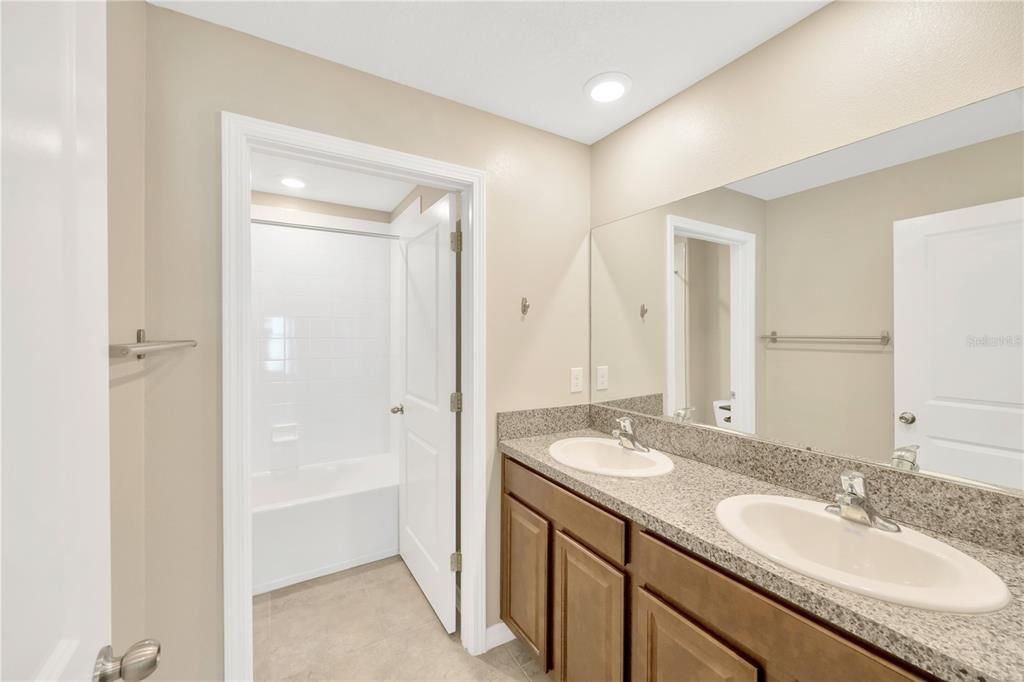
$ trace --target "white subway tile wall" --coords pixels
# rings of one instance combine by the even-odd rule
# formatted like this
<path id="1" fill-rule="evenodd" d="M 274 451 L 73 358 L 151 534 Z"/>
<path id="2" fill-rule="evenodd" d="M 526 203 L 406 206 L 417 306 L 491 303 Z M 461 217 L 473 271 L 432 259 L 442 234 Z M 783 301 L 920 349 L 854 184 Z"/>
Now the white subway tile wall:
<path id="1" fill-rule="evenodd" d="M 252 471 L 256 473 L 381 454 L 389 451 L 390 254 L 391 240 L 254 224 L 252 228 L 253 317 L 258 350 L 253 369 Z"/>

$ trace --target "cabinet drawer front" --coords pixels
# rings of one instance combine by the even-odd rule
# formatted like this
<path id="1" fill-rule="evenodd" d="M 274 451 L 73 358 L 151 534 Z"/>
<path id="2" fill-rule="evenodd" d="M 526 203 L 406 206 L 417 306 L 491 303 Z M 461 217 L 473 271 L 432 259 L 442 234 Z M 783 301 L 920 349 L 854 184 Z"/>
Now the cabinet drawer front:
<path id="1" fill-rule="evenodd" d="M 635 590 L 633 630 L 633 682 L 758 682 L 758 669 L 675 610 L 642 588 Z"/>
<path id="2" fill-rule="evenodd" d="M 623 679 L 625 612 L 625 575 L 565 534 L 556 531 L 554 545 L 553 624 L 552 638 L 554 679 L 560 682 L 619 682 Z"/>
<path id="3" fill-rule="evenodd" d="M 555 529 L 565 529 L 603 557 L 620 566 L 626 563 L 625 541 L 626 535 L 626 523 L 620 519 L 551 482 L 507 457 L 504 460 L 504 489 L 554 523 Z"/>
<path id="4" fill-rule="evenodd" d="M 502 618 L 534 651 L 542 660 L 546 660 L 547 644 L 547 618 L 549 523 L 510 496 L 503 495 L 503 523 Z"/>
<path id="5" fill-rule="evenodd" d="M 834 682 L 891 682 L 922 679 L 782 605 L 777 603 L 646 533 L 634 533 L 633 564 L 636 583 L 664 597 L 709 631 L 763 666 L 768 679 L 823 680 Z"/>

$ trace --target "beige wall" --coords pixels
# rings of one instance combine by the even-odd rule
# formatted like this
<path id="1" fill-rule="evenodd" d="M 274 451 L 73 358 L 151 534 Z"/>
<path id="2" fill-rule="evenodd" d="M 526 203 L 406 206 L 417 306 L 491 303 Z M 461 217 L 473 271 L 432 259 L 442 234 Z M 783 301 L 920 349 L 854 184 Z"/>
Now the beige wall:
<path id="1" fill-rule="evenodd" d="M 320 214 L 386 223 L 391 223 L 391 213 L 383 211 L 314 200 L 272 193 L 253 191 L 251 195 L 251 204 L 303 211 Z"/>
<path id="2" fill-rule="evenodd" d="M 108 7 L 108 35 L 121 37 L 108 41 L 108 195 L 109 331 L 111 342 L 134 342 L 136 329 L 146 326 L 145 287 L 145 24 L 145 5 L 122 3 Z M 118 652 L 147 635 L 145 624 L 145 473 L 144 469 L 146 364 L 134 358 L 110 361 L 110 418 L 113 646 Z"/>
<path id="3" fill-rule="evenodd" d="M 595 402 L 659 393 L 665 391 L 665 338 L 667 215 L 674 215 L 750 232 L 758 236 L 758 321 L 763 311 L 763 251 L 765 201 L 725 188 L 720 188 L 662 206 L 592 230 L 591 303 L 591 340 L 592 383 L 599 365 L 609 366 L 609 389 L 592 392 Z M 639 307 L 642 302 L 648 306 L 649 312 L 644 321 L 639 318 Z"/>
<path id="4" fill-rule="evenodd" d="M 766 330 L 800 334 L 868 335 L 893 328 L 893 271 L 892 234 L 895 221 L 1024 195 L 1024 134 L 1015 134 L 813 189 L 767 202 Z M 765 382 L 758 400 L 763 404 L 757 432 L 763 437 L 878 461 L 888 461 L 893 447 L 894 420 L 892 347 L 853 347 L 793 346 L 768 347 L 764 357 Z"/>
<path id="5" fill-rule="evenodd" d="M 658 206 L 1001 93 L 1024 85 L 1024 48 L 1020 40 L 1024 15 L 1018 2 L 834 2 L 592 146 L 591 224 L 599 225 Z"/>
<path id="6" fill-rule="evenodd" d="M 145 303 L 150 334 L 198 338 L 199 348 L 150 365 L 145 387 L 146 635 L 161 638 L 167 652 L 159 676 L 163 679 L 210 679 L 222 675 L 220 386 L 220 155 L 219 112 L 225 110 L 478 168 L 487 171 L 488 455 L 494 452 L 494 413 L 501 410 L 585 402 L 589 393 L 568 393 L 568 368 L 587 364 L 588 340 L 586 239 L 589 227 L 589 149 L 585 146 L 242 34 L 149 5 L 147 15 Z M 498 621 L 498 544 L 488 543 L 489 621 Z M 491 468 L 489 538 L 499 537 L 498 469 Z M 527 320 L 519 319 L 519 297 L 527 294 L 535 304 Z M 140 39 L 121 30 L 111 32 L 112 43 Z"/>

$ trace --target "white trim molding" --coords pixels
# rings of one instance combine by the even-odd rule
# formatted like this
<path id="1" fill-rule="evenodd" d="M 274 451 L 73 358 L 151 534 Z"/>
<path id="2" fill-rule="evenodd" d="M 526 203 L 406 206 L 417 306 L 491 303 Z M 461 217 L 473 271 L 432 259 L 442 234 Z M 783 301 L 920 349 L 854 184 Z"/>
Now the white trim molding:
<path id="1" fill-rule="evenodd" d="M 675 364 L 676 356 L 674 271 L 676 271 L 674 241 L 676 236 L 693 238 L 730 246 L 730 383 L 733 394 L 730 430 L 754 434 L 756 429 L 756 247 L 756 237 L 753 233 L 673 215 L 666 217 L 666 356 L 665 360 L 666 384 L 664 412 L 671 416 L 676 408 Z"/>
<path id="2" fill-rule="evenodd" d="M 488 651 L 513 640 L 515 636 L 509 627 L 504 622 L 499 623 L 488 627 L 486 630 L 486 648 Z"/>
<path id="3" fill-rule="evenodd" d="M 485 539 L 487 481 L 486 477 L 485 304 L 485 175 L 484 171 L 222 111 L 222 257 L 223 339 L 222 343 L 224 671 L 224 680 L 252 680 L 252 539 L 250 485 L 251 361 L 254 351 L 250 322 L 251 300 L 250 222 L 251 200 L 250 168 L 252 151 L 282 153 L 320 163 L 461 193 L 465 275 L 462 284 L 462 391 L 464 395 L 461 438 L 461 524 L 460 547 L 463 556 L 460 595 L 462 645 L 474 656 L 487 650 Z"/>

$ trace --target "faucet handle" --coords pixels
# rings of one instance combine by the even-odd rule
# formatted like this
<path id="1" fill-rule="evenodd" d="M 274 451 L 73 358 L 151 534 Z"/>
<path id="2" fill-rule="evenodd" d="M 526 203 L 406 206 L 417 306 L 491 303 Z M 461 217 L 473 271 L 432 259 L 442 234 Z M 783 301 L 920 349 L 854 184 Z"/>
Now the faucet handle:
<path id="1" fill-rule="evenodd" d="M 844 470 L 840 476 L 843 493 L 863 498 L 866 497 L 866 487 L 863 473 L 853 470 Z"/>
<path id="2" fill-rule="evenodd" d="M 631 434 L 633 433 L 632 424 L 632 418 L 625 416 L 615 418 L 620 428 L 623 433 Z"/>

